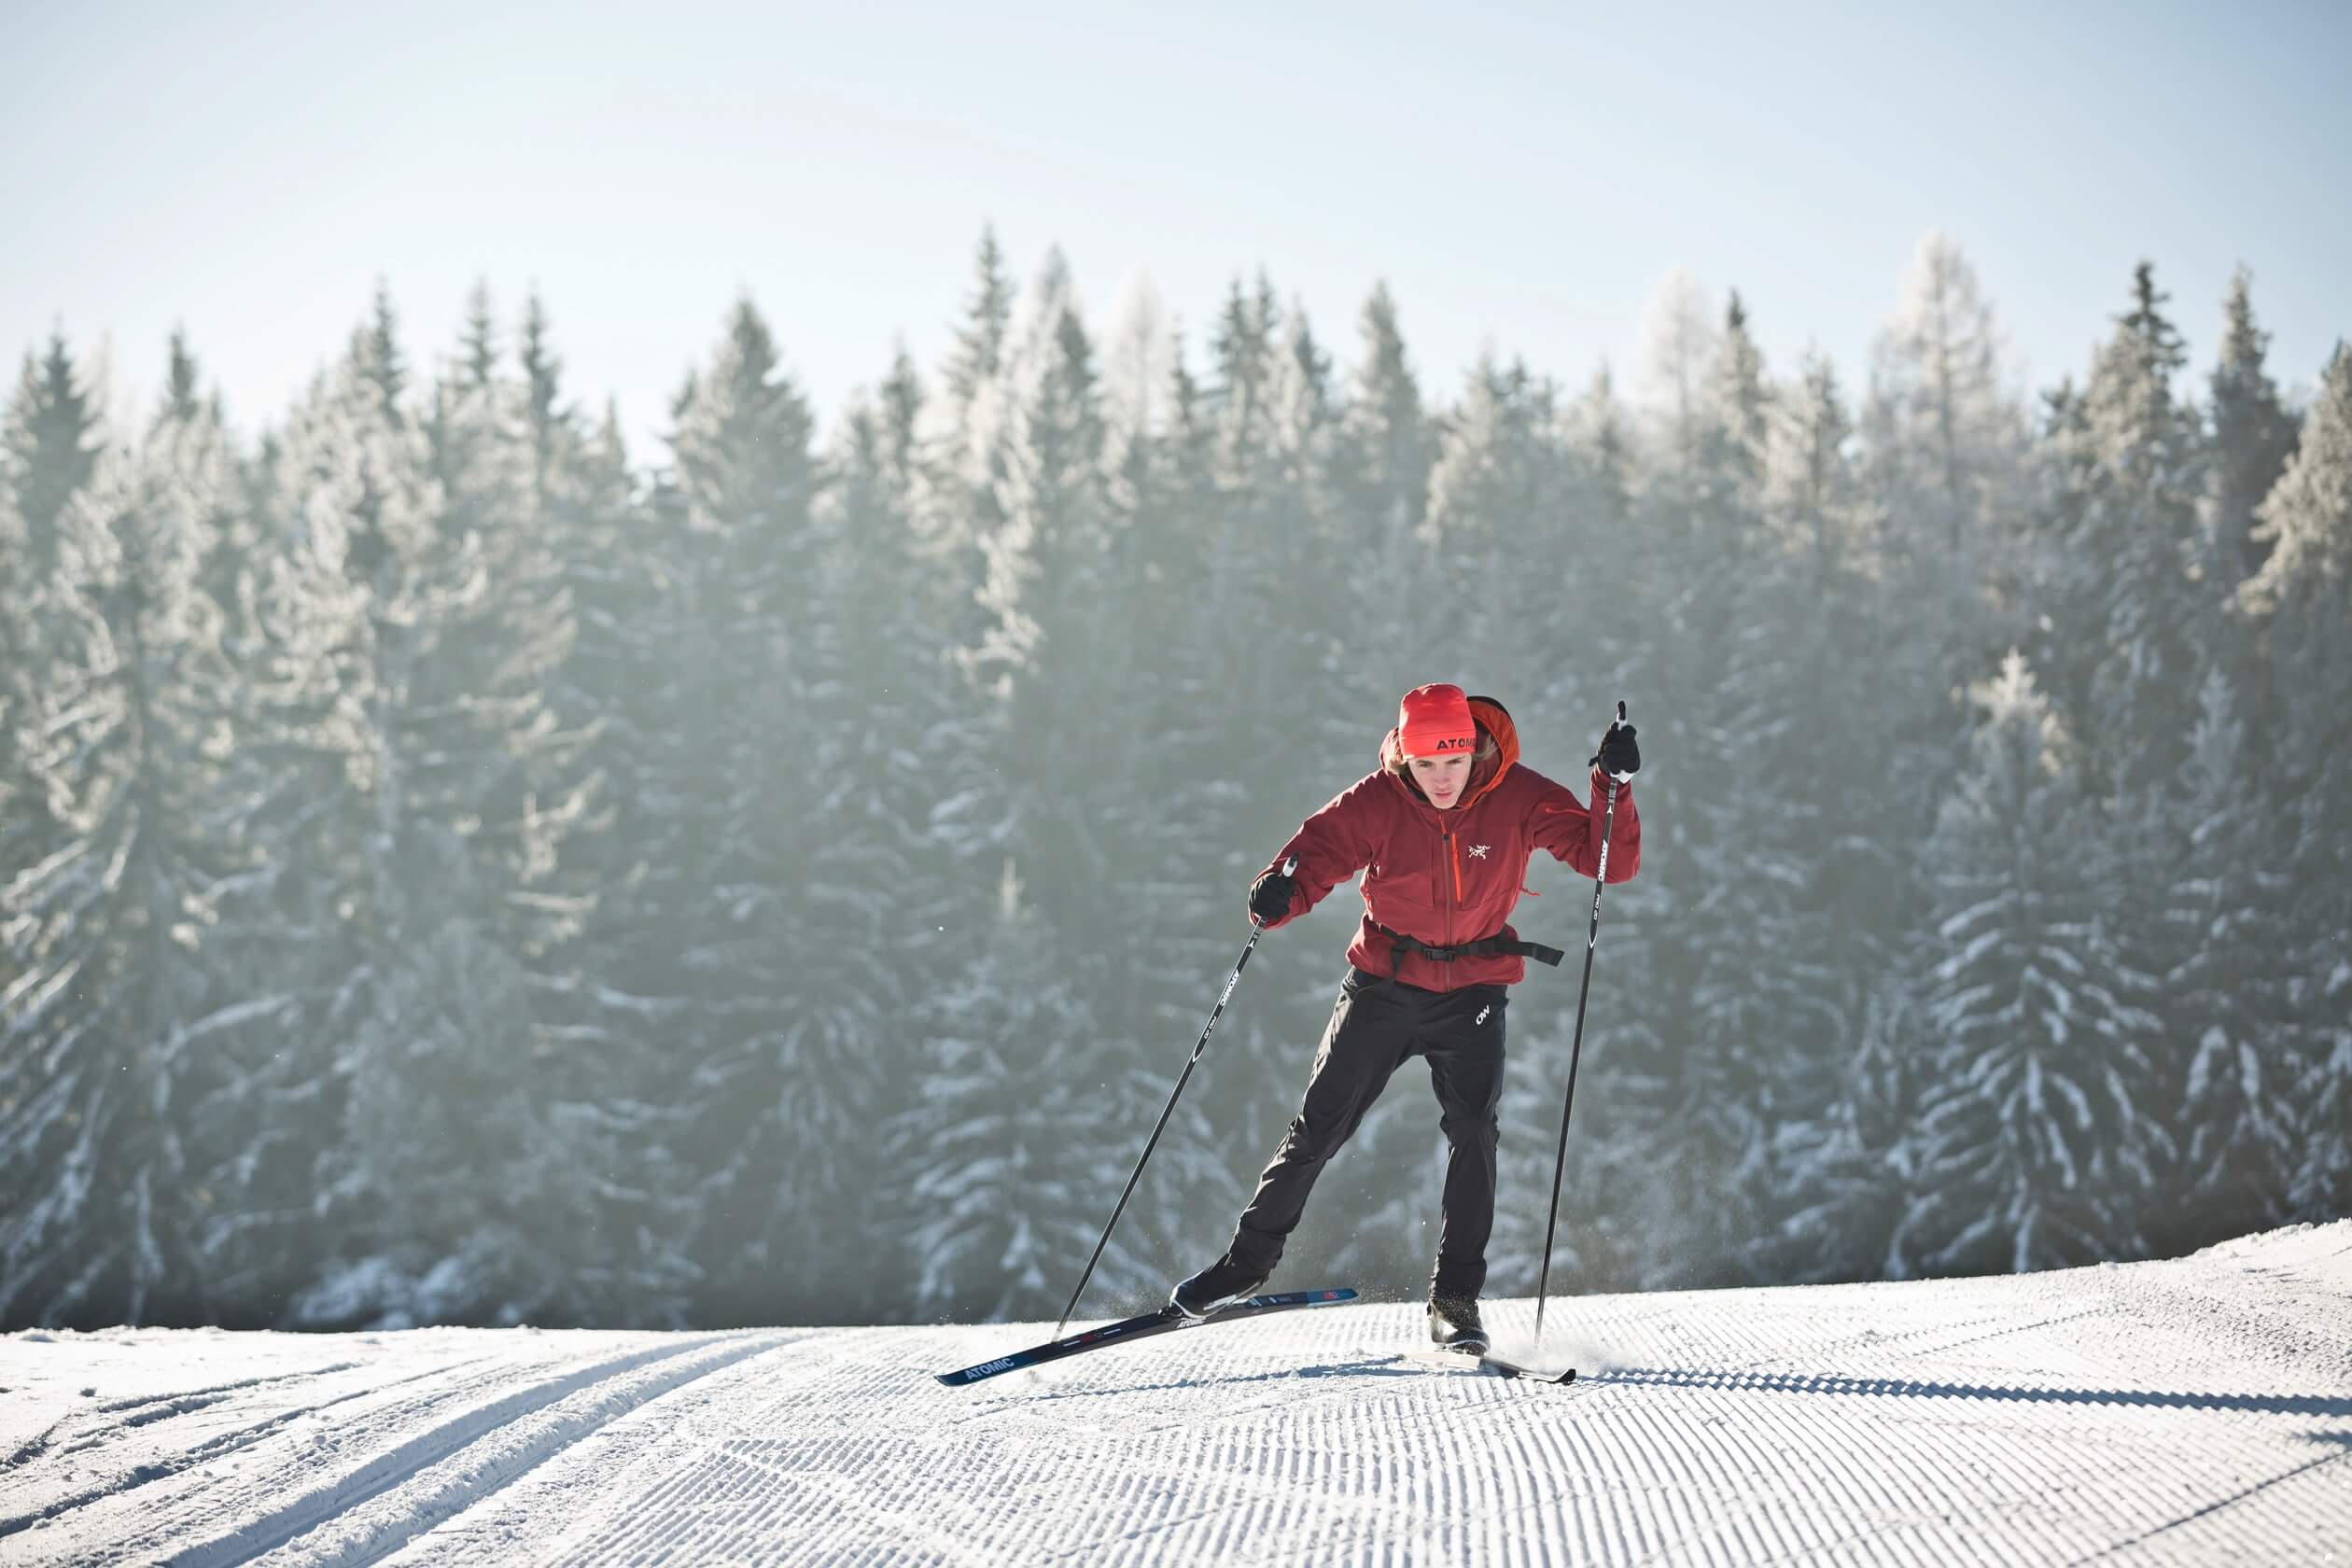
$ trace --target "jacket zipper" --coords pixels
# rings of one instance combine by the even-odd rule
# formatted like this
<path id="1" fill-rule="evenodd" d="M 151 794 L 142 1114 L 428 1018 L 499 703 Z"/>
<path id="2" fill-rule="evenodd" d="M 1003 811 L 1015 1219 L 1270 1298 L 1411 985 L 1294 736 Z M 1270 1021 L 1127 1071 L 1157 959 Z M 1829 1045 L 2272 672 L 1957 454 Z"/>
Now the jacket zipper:
<path id="1" fill-rule="evenodd" d="M 1462 891 L 1458 850 L 1451 829 L 1440 826 L 1441 841 L 1447 849 L 1452 878 L 1452 897 L 1448 903 L 1441 923 L 1441 946 L 1452 945 L 1452 915 L 1455 907 L 1462 899 Z"/>

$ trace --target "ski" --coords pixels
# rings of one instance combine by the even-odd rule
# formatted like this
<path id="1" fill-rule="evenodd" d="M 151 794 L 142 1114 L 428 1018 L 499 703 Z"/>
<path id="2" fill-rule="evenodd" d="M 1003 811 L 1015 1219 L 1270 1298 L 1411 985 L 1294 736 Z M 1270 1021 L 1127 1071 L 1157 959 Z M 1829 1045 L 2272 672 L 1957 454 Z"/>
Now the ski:
<path id="1" fill-rule="evenodd" d="M 1479 1365 L 1494 1371 L 1505 1378 L 1561 1385 L 1573 1382 L 1577 1375 L 1574 1366 L 1557 1370 L 1536 1368 L 1490 1353 L 1479 1356 Z"/>
<path id="2" fill-rule="evenodd" d="M 1358 1294 L 1350 1288 L 1269 1294 L 1253 1296 L 1223 1309 L 1203 1319 L 1191 1319 L 1173 1305 L 952 1372 L 934 1374 L 937 1382 L 951 1387 L 964 1386 L 1011 1372 L 1043 1365 L 1077 1354 L 1168 1332 L 1289 1310 L 1353 1301 Z"/>
<path id="3" fill-rule="evenodd" d="M 1574 1381 L 1577 1373 L 1573 1367 L 1556 1370 L 1536 1367 L 1488 1351 L 1473 1356 L 1463 1352 L 1434 1349 L 1428 1351 L 1408 1352 L 1403 1358 L 1432 1370 L 1449 1371 L 1488 1370 L 1506 1379 L 1565 1385 Z"/>

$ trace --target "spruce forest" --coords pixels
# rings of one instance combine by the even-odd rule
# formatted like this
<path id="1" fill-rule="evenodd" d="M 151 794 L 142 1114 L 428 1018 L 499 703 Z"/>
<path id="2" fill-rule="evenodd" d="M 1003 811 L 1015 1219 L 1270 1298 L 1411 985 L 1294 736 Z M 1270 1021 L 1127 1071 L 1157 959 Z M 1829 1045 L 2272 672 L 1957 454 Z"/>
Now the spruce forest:
<path id="1" fill-rule="evenodd" d="M 1368 771 L 1407 687 L 1449 679 L 1509 707 L 1532 767 L 1575 783 L 1619 696 L 1641 731 L 1644 870 L 1604 899 L 1550 1286 L 1571 1292 L 1967 1274 L 2171 1254 L 2254 1229 L 2352 1213 L 2352 363 L 2271 365 L 2251 280 L 2191 306 L 2126 266 L 2085 361 L 2054 385 L 2022 385 L 1987 287 L 1952 241 L 1926 239 L 1857 385 L 1821 358 L 1767 364 L 1743 298 L 1671 297 L 1634 395 L 1605 370 L 1567 385 L 1498 353 L 1453 385 L 1424 381 L 1384 288 L 1334 338 L 1264 277 L 1239 282 L 1195 334 L 1148 304 L 1090 322 L 1059 259 L 1021 279 L 990 235 L 940 294 L 960 326 L 942 364 L 877 352 L 873 390 L 820 411 L 794 385 L 789 315 L 735 303 L 672 399 L 664 452 L 627 452 L 616 414 L 564 377 L 560 327 L 539 298 L 506 313 L 487 290 L 427 366 L 383 291 L 306 391 L 248 441 L 234 433 L 189 342 L 170 343 L 163 395 L 128 428 L 63 333 L 26 355 L 0 434 L 0 1327 L 138 1323 L 337 1328 L 440 1323 L 657 1326 L 1049 1318 L 1060 1309 L 1246 938 L 1246 885 L 1301 819 Z M 1138 1309 L 1214 1256 L 1295 1105 L 1361 905 L 1347 887 L 1260 945 L 1113 1240 L 1079 1315 Z M 1418 1295 L 1434 1253 L 1444 1146 L 1423 1068 L 1408 1065 L 1323 1181 L 1278 1281 Z M 1515 924 L 1573 955 L 1514 989 L 1491 1295 L 1534 1290 L 1592 886 L 1539 859 Z M 2191 366 L 2179 312 L 2213 312 L 2211 362 Z"/>

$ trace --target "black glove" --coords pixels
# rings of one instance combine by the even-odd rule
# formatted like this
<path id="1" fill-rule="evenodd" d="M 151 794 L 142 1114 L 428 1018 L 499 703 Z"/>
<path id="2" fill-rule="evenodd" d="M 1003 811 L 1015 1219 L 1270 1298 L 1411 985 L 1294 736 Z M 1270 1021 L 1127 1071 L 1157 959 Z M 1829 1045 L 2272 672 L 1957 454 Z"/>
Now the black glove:
<path id="1" fill-rule="evenodd" d="M 1267 870 L 1252 885 L 1249 905 L 1253 918 L 1262 925 L 1274 923 L 1289 913 L 1295 885 L 1294 877 L 1281 870 Z"/>
<path id="2" fill-rule="evenodd" d="M 1598 752 L 1590 764 L 1621 782 L 1628 780 L 1640 770 L 1641 762 L 1635 726 L 1618 720 L 1613 723 L 1604 735 Z"/>

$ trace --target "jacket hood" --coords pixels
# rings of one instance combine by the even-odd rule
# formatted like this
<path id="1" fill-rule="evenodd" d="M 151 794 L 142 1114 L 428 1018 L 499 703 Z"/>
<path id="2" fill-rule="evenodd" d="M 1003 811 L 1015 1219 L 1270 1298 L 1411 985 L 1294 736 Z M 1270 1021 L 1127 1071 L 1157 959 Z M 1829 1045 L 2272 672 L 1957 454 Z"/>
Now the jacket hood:
<path id="1" fill-rule="evenodd" d="M 1519 748 L 1515 724 L 1501 703 L 1490 697 L 1472 695 L 1468 700 L 1472 717 L 1481 735 L 1495 742 L 1495 755 L 1475 762 L 1469 783 L 1457 810 L 1469 806 L 1490 790 L 1519 761 Z M 1391 726 L 1380 746 L 1380 767 L 1401 782 L 1417 800 L 1424 799 L 1407 773 L 1398 727 Z"/>

